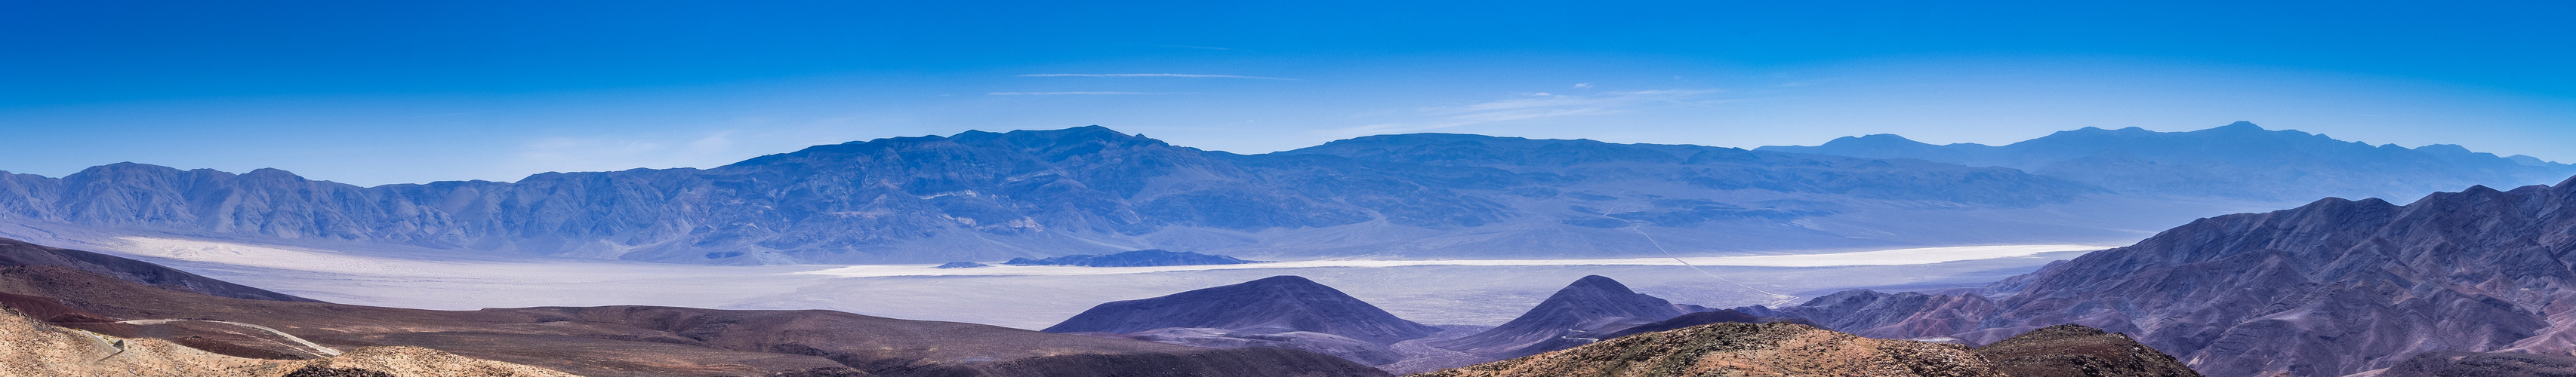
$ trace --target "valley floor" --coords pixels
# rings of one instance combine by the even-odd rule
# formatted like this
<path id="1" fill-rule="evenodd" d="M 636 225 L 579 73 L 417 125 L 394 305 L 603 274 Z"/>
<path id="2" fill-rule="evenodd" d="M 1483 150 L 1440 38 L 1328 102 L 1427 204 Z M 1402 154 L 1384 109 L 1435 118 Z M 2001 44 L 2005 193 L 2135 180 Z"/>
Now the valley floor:
<path id="1" fill-rule="evenodd" d="M 132 256 L 224 280 L 336 303 L 428 309 L 466 310 L 490 307 L 647 305 L 737 309 L 826 309 L 894 318 L 978 323 L 1032 329 L 1043 328 L 1103 302 L 1144 298 L 1280 275 L 1300 275 L 1336 288 L 1407 319 L 1430 324 L 1492 325 L 1507 321 L 1571 281 L 1585 275 L 1611 276 L 1643 293 L 1682 303 L 1714 307 L 1792 303 L 1847 288 L 1922 290 L 1978 286 L 2108 245 L 2003 245 L 1759 255 L 1696 256 L 1671 258 L 1535 260 L 1314 260 L 1235 265 L 1114 268 L 1032 266 L 938 269 L 925 265 L 798 266 L 707 266 L 588 260 L 420 260 L 309 249 L 168 238 L 122 237 L 94 245 L 63 245 Z"/>

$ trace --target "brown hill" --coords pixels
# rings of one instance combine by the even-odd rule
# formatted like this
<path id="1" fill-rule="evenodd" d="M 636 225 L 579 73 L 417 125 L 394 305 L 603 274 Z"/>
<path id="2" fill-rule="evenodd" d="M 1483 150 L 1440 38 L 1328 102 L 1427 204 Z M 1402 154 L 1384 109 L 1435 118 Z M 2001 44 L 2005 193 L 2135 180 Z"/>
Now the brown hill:
<path id="1" fill-rule="evenodd" d="M 65 324 L 103 332 L 166 338 L 195 346 L 292 358 L 318 352 L 236 324 L 260 325 L 334 349 L 356 349 L 369 346 L 412 346 L 436 349 L 468 357 L 517 363 L 594 376 L 669 376 L 764 375 L 789 372 L 826 375 L 858 373 L 892 376 L 1384 376 L 1383 372 L 1327 355 L 1268 348 L 1206 349 L 1139 341 L 1056 334 L 963 323 L 900 320 L 829 311 L 745 311 L 633 306 L 573 308 L 563 307 L 439 311 L 227 298 L 156 288 L 61 266 L 0 266 L 0 292 L 48 298 L 83 313 L 123 320 L 156 319 L 202 320 L 151 324 Z"/>
<path id="2" fill-rule="evenodd" d="M 12 239 L 0 238 L 0 266 L 37 265 L 63 266 L 111 277 L 121 280 L 167 289 L 231 298 L 281 301 L 320 302 L 315 300 L 269 291 L 206 277 L 142 261 L 92 252 L 43 246 Z"/>
<path id="3" fill-rule="evenodd" d="M 1567 338 L 1589 338 L 1637 325 L 1661 321 L 1692 312 L 1694 308 L 1673 304 L 1663 299 L 1635 292 L 1613 279 L 1596 274 L 1581 278 L 1556 292 L 1522 315 L 1492 329 L 1466 337 L 1430 343 L 1436 347 L 1496 358 L 1513 358 L 1564 348 L 1573 345 L 1555 341 Z"/>
<path id="4" fill-rule="evenodd" d="M 1439 329 L 1406 320 L 1330 287 L 1299 276 L 1283 275 L 1230 285 L 1187 291 L 1165 296 L 1100 304 L 1044 331 L 1060 333 L 1093 332 L 1126 334 L 1173 328 L 1214 328 L 1249 334 L 1308 332 L 1331 334 L 1381 345 L 1423 337 Z"/>

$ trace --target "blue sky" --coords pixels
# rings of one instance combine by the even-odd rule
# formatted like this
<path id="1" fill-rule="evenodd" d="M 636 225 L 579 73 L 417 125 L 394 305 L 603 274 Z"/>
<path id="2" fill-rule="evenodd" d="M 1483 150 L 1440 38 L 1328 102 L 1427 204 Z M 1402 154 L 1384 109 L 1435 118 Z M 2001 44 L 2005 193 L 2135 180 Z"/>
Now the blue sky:
<path id="1" fill-rule="evenodd" d="M 1617 4 L 1510 2 L 1132 2 L 1105 4 L 990 2 L 167 2 L 0 2 L 0 136 L 0 170 L 56 176 L 119 160 L 236 172 L 274 166 L 315 178 L 362 184 L 468 179 L 511 180 L 536 172 L 711 166 L 814 144 L 970 130 L 1048 129 L 1096 124 L 1201 148 L 1258 154 L 1375 133 L 1440 132 L 1735 146 L 1814 144 L 1840 136 L 1890 132 L 1929 142 L 2004 143 L 2086 126 L 2192 130 L 2243 120 L 2376 143 L 2465 145 L 2477 150 L 2576 161 L 2576 80 L 2576 5 L 2562 2 L 2391 3 L 2387 2 L 1711 2 Z"/>

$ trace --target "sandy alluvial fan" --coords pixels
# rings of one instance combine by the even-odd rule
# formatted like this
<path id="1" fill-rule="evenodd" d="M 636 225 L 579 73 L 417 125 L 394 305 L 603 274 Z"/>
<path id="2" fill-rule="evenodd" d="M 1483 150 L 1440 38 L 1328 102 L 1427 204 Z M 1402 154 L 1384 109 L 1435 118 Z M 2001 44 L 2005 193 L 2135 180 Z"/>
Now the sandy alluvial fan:
<path id="1" fill-rule="evenodd" d="M 175 376 L 198 377 L 380 376 L 533 377 L 571 376 L 575 375 L 532 366 L 470 358 L 419 347 L 363 347 L 339 355 L 309 360 L 274 360 L 239 357 L 208 352 L 159 339 L 115 337 L 50 325 L 30 318 L 16 308 L 0 307 L 0 376 Z"/>

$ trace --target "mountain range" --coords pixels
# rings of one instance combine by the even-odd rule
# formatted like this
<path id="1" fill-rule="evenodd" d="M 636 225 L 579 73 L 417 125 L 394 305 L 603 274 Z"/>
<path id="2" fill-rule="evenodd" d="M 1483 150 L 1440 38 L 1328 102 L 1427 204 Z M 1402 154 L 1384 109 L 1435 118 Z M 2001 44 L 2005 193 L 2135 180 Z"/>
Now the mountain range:
<path id="1" fill-rule="evenodd" d="M 1883 135 L 1839 140 L 1820 147 L 1735 148 L 1439 134 L 1381 135 L 1256 156 L 1205 151 L 1097 127 L 892 138 L 817 146 L 716 167 L 535 174 L 515 182 L 455 181 L 363 187 L 308 179 L 274 168 L 237 174 L 126 163 L 99 166 L 59 178 L 0 172 L 0 236 L 112 245 L 116 236 L 179 237 L 417 255 L 578 257 L 696 264 L 923 263 L 1002 260 L 1159 249 L 1270 258 L 1373 256 L 1440 258 L 1657 256 L 1673 253 L 2007 243 L 2126 242 L 2193 218 L 2263 207 L 2264 200 L 2332 195 L 2400 195 L 2416 188 L 2460 183 L 2515 184 L 2568 165 L 2466 152 L 2453 147 L 2373 147 L 2242 124 L 2186 133 L 2086 129 L 2001 147 L 1963 145 L 1892 148 Z M 2216 153 L 2247 148 L 2278 153 Z"/>
<path id="2" fill-rule="evenodd" d="M 2303 201 L 2326 197 L 2354 199 L 2375 198 L 2402 203 L 2428 193 L 2476 185 L 2504 187 L 2549 183 L 2576 174 L 2576 166 L 2520 155 L 2501 157 L 2445 143 L 2413 148 L 2336 140 L 2325 135 L 2289 130 L 2266 130 L 2250 122 L 2237 122 L 2226 126 L 2189 132 L 2155 132 L 2133 127 L 2111 130 L 2090 127 L 1999 146 L 1968 143 L 1932 145 L 1889 134 L 1839 138 L 1818 146 L 1766 146 L 1756 150 L 1878 158 L 1916 159 L 1973 166 L 2005 167 L 2128 193 L 2186 197 L 2224 197 L 2261 200 Z"/>

